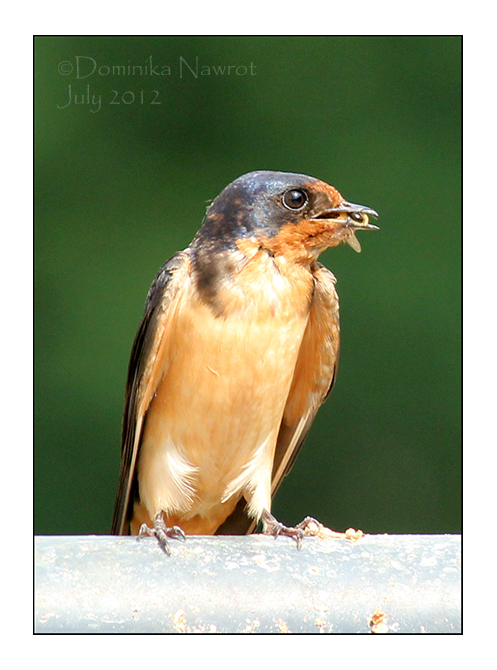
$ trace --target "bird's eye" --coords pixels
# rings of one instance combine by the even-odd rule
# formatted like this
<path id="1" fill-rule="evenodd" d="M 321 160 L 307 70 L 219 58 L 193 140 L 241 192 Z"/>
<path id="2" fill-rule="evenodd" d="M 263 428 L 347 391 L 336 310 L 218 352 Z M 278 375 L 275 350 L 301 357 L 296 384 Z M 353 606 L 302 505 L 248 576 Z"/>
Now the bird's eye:
<path id="1" fill-rule="evenodd" d="M 306 192 L 302 190 L 298 189 L 293 189 L 286 192 L 283 196 L 283 202 L 284 206 L 290 209 L 296 210 L 301 209 L 306 205 L 308 201 L 308 197 Z"/>
<path id="2" fill-rule="evenodd" d="M 349 217 L 353 220 L 357 222 L 363 222 L 364 220 L 363 216 L 361 213 L 357 212 L 350 212 L 349 215 Z"/>

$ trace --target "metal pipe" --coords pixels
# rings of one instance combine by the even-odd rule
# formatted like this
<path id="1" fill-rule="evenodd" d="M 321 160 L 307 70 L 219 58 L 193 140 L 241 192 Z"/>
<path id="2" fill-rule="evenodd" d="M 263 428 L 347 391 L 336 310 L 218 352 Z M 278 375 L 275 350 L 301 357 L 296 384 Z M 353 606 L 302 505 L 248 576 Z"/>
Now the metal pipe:
<path id="1" fill-rule="evenodd" d="M 358 540 L 305 538 L 300 552 L 289 537 L 245 536 L 187 537 L 185 542 L 171 540 L 172 556 L 167 556 L 152 537 L 84 536 L 80 537 L 44 536 L 35 538 L 36 566 L 35 572 L 36 594 L 35 633 L 437 633 L 457 633 L 461 632 L 460 559 L 460 535 L 367 535 Z"/>

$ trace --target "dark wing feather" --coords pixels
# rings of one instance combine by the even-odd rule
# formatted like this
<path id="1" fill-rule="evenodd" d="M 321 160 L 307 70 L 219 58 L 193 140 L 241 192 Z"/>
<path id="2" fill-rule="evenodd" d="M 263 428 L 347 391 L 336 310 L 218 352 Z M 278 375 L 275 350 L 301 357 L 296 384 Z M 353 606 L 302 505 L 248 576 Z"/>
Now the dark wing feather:
<path id="1" fill-rule="evenodd" d="M 273 467 L 272 482 L 272 496 L 274 496 L 283 478 L 290 470 L 320 406 L 330 393 L 335 379 L 339 355 L 339 308 L 334 275 L 318 262 L 314 269 L 315 288 L 308 323 L 301 346 L 291 387 L 278 437 Z M 242 498 L 232 514 L 218 530 L 218 534 L 243 534 L 252 532 L 257 524 L 246 514 L 246 501 Z"/>
<path id="2" fill-rule="evenodd" d="M 158 381 L 163 357 L 168 320 L 168 314 L 184 282 L 189 265 L 187 252 L 180 252 L 174 256 L 162 267 L 152 285 L 148 294 L 144 314 L 133 344 L 128 371 L 122 433 L 121 470 L 111 532 L 117 535 L 128 533 L 127 525 L 132 514 L 133 503 L 137 493 L 136 464 L 140 445 L 143 420 Z"/>

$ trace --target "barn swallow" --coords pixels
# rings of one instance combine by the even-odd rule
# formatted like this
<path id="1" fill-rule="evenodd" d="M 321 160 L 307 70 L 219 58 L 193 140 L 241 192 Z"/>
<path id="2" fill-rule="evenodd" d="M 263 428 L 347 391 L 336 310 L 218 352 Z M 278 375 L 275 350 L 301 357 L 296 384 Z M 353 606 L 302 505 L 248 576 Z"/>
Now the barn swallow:
<path id="1" fill-rule="evenodd" d="M 202 225 L 189 247 L 173 256 L 160 270 L 149 291 L 143 317 L 131 352 L 124 411 L 120 478 L 112 528 L 112 534 L 155 535 L 165 552 L 169 553 L 167 537 L 183 537 L 187 534 L 242 534 L 252 532 L 261 519 L 264 533 L 290 535 L 300 544 L 304 532 L 302 524 L 288 529 L 271 515 L 271 500 L 284 477 L 289 471 L 318 410 L 331 391 L 337 369 L 339 350 L 339 308 L 334 275 L 317 260 L 321 252 L 343 242 L 360 252 L 356 231 L 378 229 L 368 219 L 378 214 L 370 208 L 347 202 L 334 187 L 306 175 L 258 170 L 244 175 L 229 184 L 208 208 Z"/>

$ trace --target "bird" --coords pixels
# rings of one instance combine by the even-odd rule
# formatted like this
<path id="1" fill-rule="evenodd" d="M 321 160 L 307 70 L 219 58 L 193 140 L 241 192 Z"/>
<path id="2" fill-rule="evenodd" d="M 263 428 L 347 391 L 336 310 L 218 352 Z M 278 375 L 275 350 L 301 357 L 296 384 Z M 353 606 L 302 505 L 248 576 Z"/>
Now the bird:
<path id="1" fill-rule="evenodd" d="M 185 535 L 250 534 L 262 520 L 262 533 L 291 536 L 300 548 L 308 516 L 300 525 L 286 527 L 271 514 L 271 502 L 284 476 L 289 472 L 318 410 L 333 388 L 338 363 L 340 338 L 339 307 L 335 275 L 317 260 L 323 250 L 346 242 L 357 252 L 361 251 L 356 231 L 379 229 L 368 220 L 378 216 L 376 210 L 346 201 L 337 189 L 314 177 L 295 173 L 262 170 L 246 173 L 230 183 L 208 206 L 202 225 L 188 247 L 177 253 L 161 267 L 148 293 L 144 313 L 130 355 L 123 420 L 120 475 L 111 534 L 154 535 L 165 552 L 170 553 L 169 538 L 185 539 Z"/>

